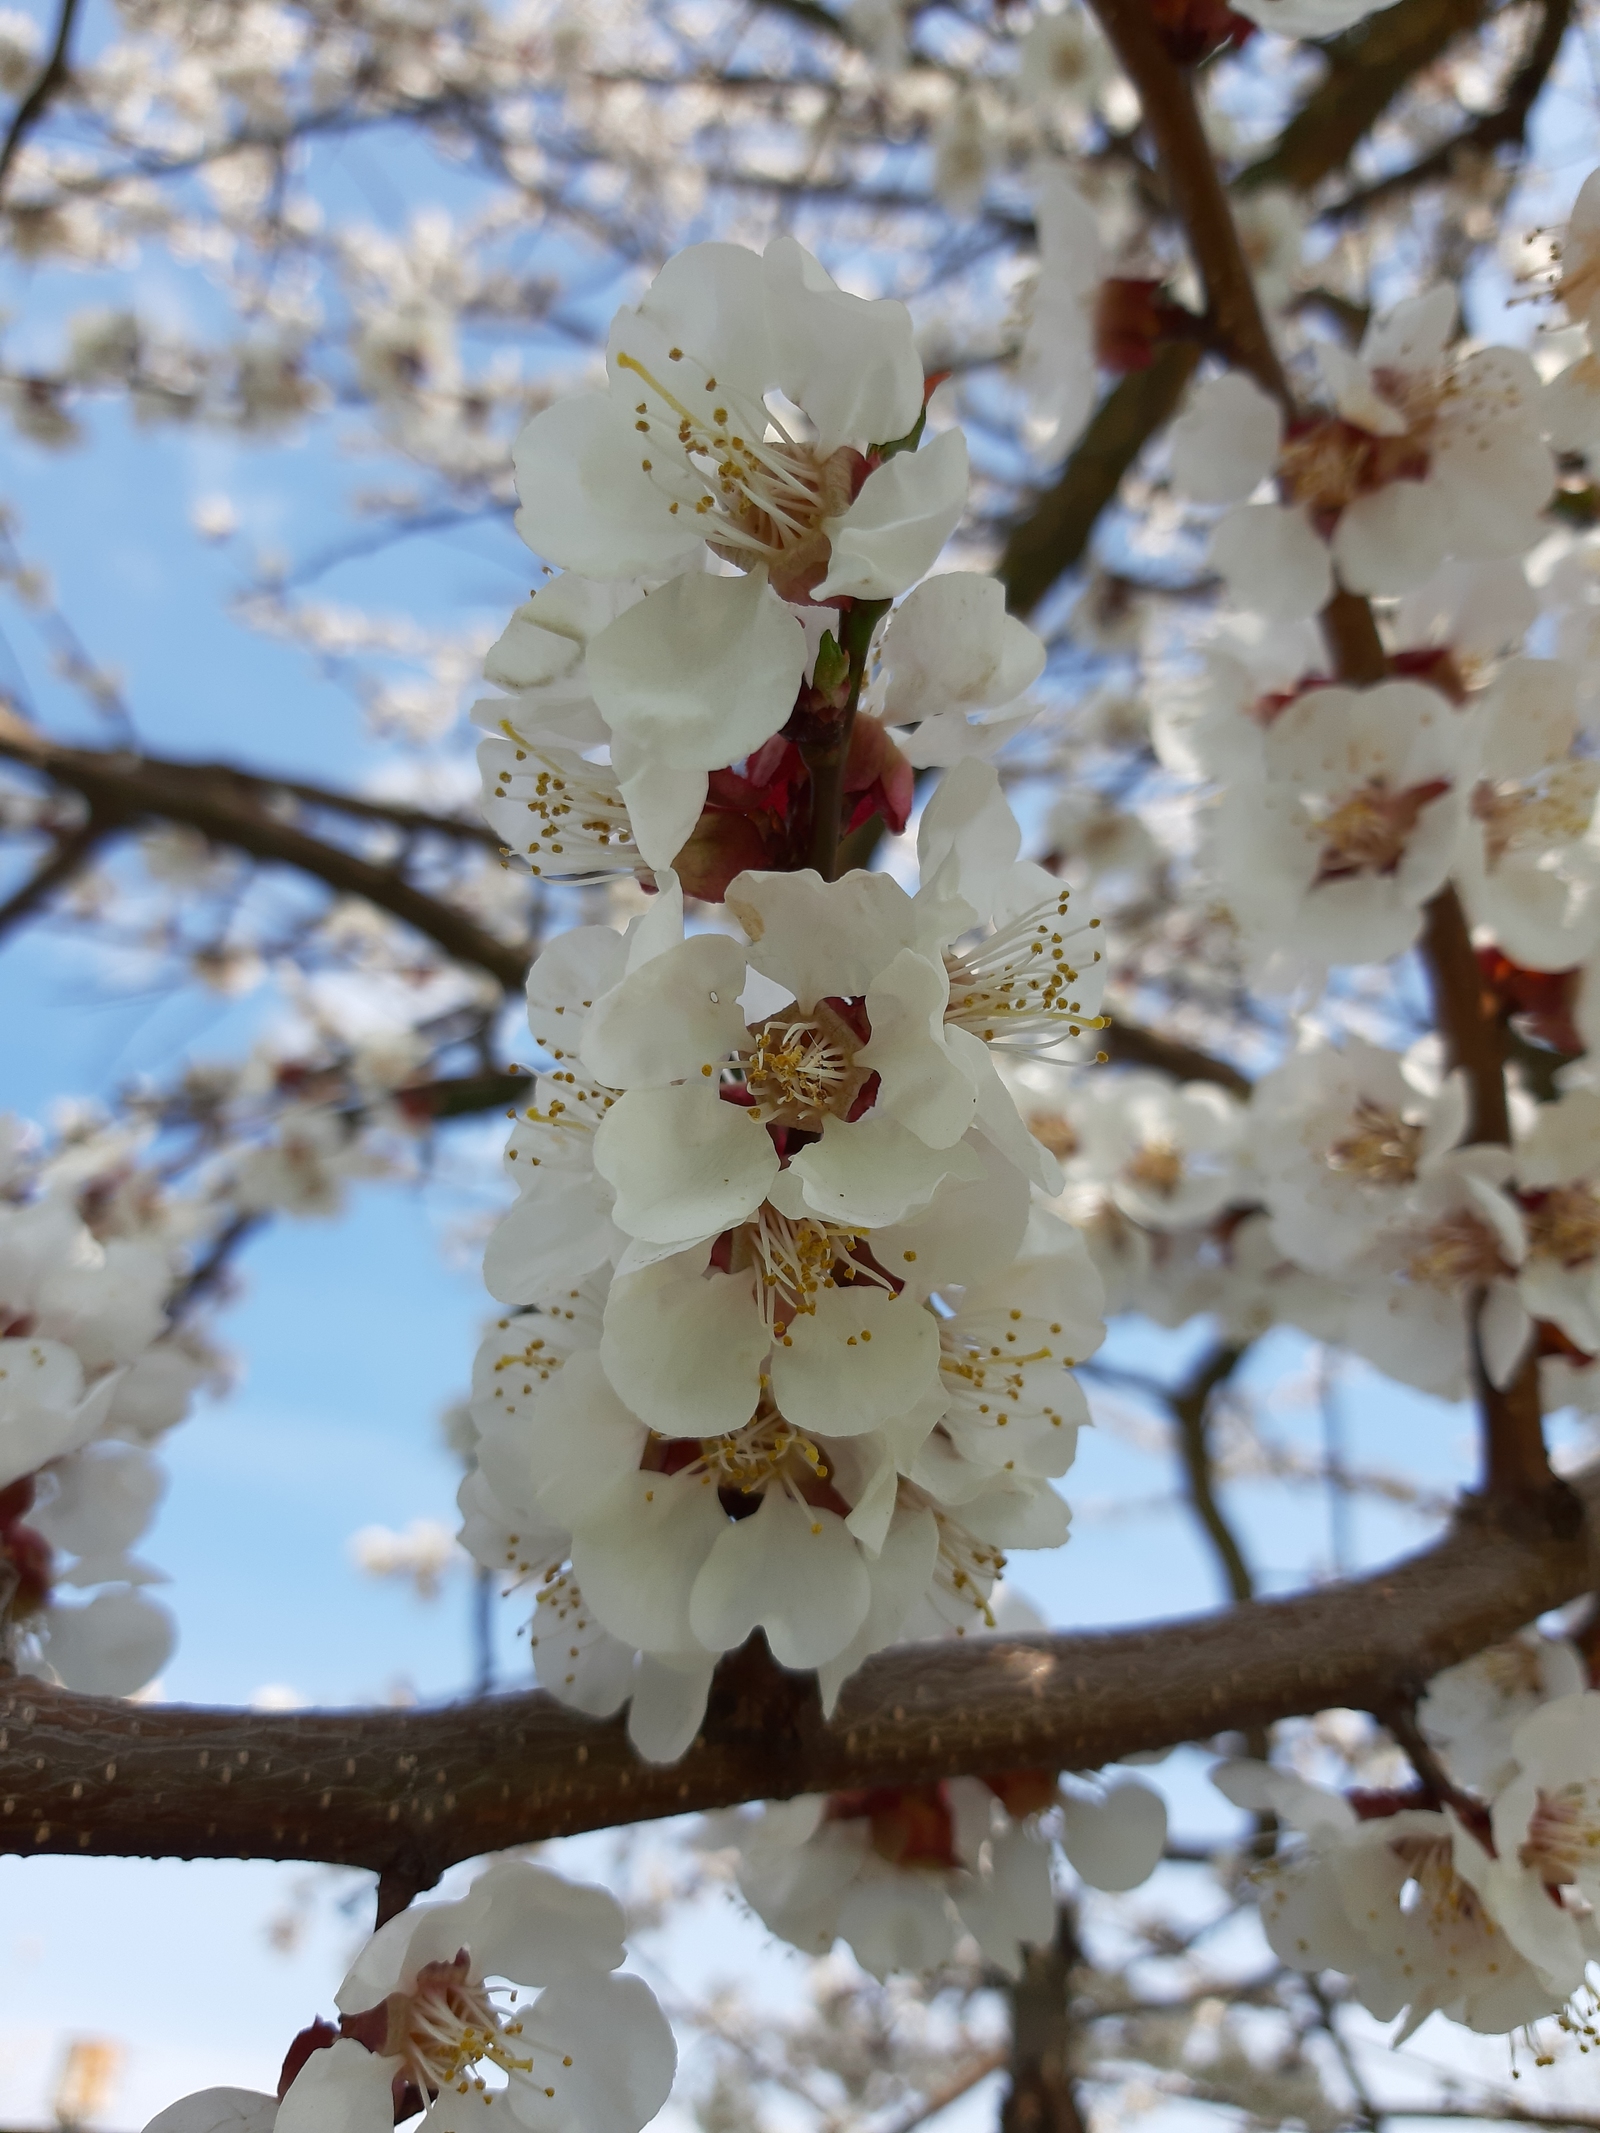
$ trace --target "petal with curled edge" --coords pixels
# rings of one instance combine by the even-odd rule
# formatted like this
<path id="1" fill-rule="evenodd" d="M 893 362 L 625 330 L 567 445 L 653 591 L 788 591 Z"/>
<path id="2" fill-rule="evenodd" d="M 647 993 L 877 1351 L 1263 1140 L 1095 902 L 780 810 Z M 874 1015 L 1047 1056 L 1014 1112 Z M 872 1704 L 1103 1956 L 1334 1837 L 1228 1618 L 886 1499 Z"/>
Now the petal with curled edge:
<path id="1" fill-rule="evenodd" d="M 274 2133 L 392 2133 L 394 2118 L 392 2082 L 402 2063 L 398 2058 L 376 2055 L 353 2039 L 341 2038 L 330 2047 L 313 2051 L 279 2104 Z"/>
<path id="2" fill-rule="evenodd" d="M 942 433 L 917 452 L 901 452 L 874 470 L 844 513 L 823 523 L 831 544 L 829 572 L 812 596 L 815 601 L 833 600 L 845 594 L 868 600 L 892 598 L 917 583 L 931 568 L 959 521 L 965 507 L 968 482 L 968 456 L 964 434 L 954 429 Z"/>

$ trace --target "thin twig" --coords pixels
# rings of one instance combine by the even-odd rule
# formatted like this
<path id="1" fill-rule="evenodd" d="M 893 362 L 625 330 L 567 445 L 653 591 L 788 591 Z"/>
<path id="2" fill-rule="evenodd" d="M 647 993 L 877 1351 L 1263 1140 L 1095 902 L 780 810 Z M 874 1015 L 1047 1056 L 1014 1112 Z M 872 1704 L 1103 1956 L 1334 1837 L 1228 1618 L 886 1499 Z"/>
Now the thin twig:
<path id="1" fill-rule="evenodd" d="M 43 116 L 51 100 L 70 75 L 69 49 L 79 0 L 62 0 L 53 47 L 46 64 L 14 114 L 0 150 L 0 197 L 3 195 L 12 164 L 28 134 Z"/>

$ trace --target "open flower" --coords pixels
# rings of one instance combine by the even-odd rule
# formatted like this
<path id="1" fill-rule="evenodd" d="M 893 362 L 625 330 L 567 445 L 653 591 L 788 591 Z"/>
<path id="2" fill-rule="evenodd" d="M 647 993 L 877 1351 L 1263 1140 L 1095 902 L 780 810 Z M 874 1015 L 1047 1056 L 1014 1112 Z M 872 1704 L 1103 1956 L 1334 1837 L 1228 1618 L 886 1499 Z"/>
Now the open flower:
<path id="1" fill-rule="evenodd" d="M 1299 1052 L 1257 1082 L 1250 1101 L 1253 1162 L 1271 1215 L 1273 1239 L 1288 1256 L 1312 1271 L 1335 1274 L 1354 1263 L 1386 1226 L 1408 1215 L 1412 1189 L 1461 1138 L 1466 1126 L 1466 1091 L 1459 1074 L 1432 1088 L 1422 1066 L 1352 1036 L 1338 1051 L 1324 1045 Z"/>
<path id="2" fill-rule="evenodd" d="M 523 536 L 540 554 L 592 577 L 663 576 L 696 564 L 705 544 L 744 570 L 764 569 L 783 598 L 892 597 L 924 575 L 952 528 L 965 496 L 965 446 L 958 432 L 947 433 L 922 452 L 874 462 L 872 452 L 909 434 L 923 405 L 923 376 L 904 306 L 847 295 L 793 238 L 778 238 L 760 255 L 725 242 L 690 246 L 667 262 L 636 308 L 620 310 L 610 330 L 607 391 L 563 399 L 530 421 L 515 446 Z M 774 413 L 768 395 L 780 392 L 804 419 L 798 434 Z"/>
<path id="3" fill-rule="evenodd" d="M 1582 1969 L 1555 1986 L 1520 1954 L 1481 1893 L 1489 1856 L 1478 1839 L 1447 1811 L 1403 1807 L 1362 1820 L 1343 1796 L 1260 1764 L 1232 1761 L 1212 1771 L 1213 1783 L 1238 1806 L 1275 1815 L 1302 1840 L 1281 1850 L 1258 1874 L 1263 1928 L 1280 1961 L 1310 1973 L 1333 1968 L 1348 1975 L 1363 2006 L 1380 2022 L 1404 2015 L 1395 2042 L 1408 2038 L 1435 2010 L 1482 2033 L 1505 2034 L 1557 2011 L 1582 1982 Z"/>
<path id="4" fill-rule="evenodd" d="M 502 1858 L 489 1866 L 460 1901 L 411 1906 L 377 1929 L 336 1994 L 341 2024 L 318 2023 L 297 2038 L 286 2061 L 280 2102 L 238 2091 L 207 2091 L 181 2101 L 151 2123 L 161 2133 L 248 2128 L 260 2133 L 386 2133 L 397 2117 L 423 2109 L 425 2133 L 457 2133 L 483 2123 L 538 2133 L 638 2133 L 666 2101 L 676 2067 L 672 2033 L 645 1983 L 615 1973 L 625 1954 L 622 1910 L 605 1890 L 569 1882 L 532 1863 Z"/>
<path id="5" fill-rule="evenodd" d="M 1247 936 L 1262 949 L 1314 964 L 1380 961 L 1403 950 L 1420 930 L 1423 905 L 1448 875 L 1465 814 L 1476 762 L 1474 722 L 1435 691 L 1411 681 L 1393 681 L 1365 690 L 1332 687 L 1312 689 L 1273 717 L 1263 741 L 1261 782 L 1240 778 L 1222 795 L 1210 841 L 1211 863 Z"/>
<path id="6" fill-rule="evenodd" d="M 1507 957 L 1527 969 L 1569 970 L 1600 946 L 1600 846 L 1593 821 L 1600 788 L 1600 762 L 1573 752 L 1579 732 L 1575 674 L 1564 662 L 1521 658 L 1510 660 L 1492 684 L 1485 708 L 1480 776 L 1472 794 L 1456 866 L 1462 898 L 1474 923 L 1488 927 Z"/>
<path id="7" fill-rule="evenodd" d="M 1497 346 L 1458 358 L 1449 351 L 1457 315 L 1457 292 L 1443 284 L 1405 301 L 1370 322 L 1357 355 L 1330 341 L 1318 347 L 1331 410 L 1303 417 L 1284 431 L 1255 396 L 1221 380 L 1191 404 L 1178 465 L 1201 477 L 1195 494 L 1212 501 L 1247 497 L 1256 482 L 1276 472 L 1280 504 L 1237 504 L 1218 526 L 1213 556 L 1238 604 L 1282 620 L 1314 612 L 1332 592 L 1334 567 L 1344 586 L 1362 593 L 1403 593 L 1423 584 L 1446 558 L 1488 559 L 1518 555 L 1535 545 L 1555 476 L 1543 430 L 1539 380 L 1526 353 Z M 1329 543 L 1319 565 L 1317 542 Z"/>

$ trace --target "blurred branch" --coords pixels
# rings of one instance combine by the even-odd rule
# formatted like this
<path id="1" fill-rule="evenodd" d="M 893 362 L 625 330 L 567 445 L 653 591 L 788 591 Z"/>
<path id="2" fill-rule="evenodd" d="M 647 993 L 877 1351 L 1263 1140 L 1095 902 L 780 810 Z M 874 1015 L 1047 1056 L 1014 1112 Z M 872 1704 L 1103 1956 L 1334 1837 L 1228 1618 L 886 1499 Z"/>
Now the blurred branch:
<path id="1" fill-rule="evenodd" d="M 1485 13 L 1485 0 L 1402 0 L 1322 44 L 1328 72 L 1280 133 L 1269 152 L 1243 171 L 1236 182 L 1247 191 L 1281 185 L 1306 193 L 1345 164 L 1360 140 L 1422 69 L 1433 63 L 1455 39 L 1478 27 Z"/>
<path id="2" fill-rule="evenodd" d="M 1468 1137 L 1475 1142 L 1509 1146 L 1511 1135 L 1505 1076 L 1506 1036 L 1492 1001 L 1485 1001 L 1482 977 L 1465 914 L 1454 886 L 1448 884 L 1428 903 L 1421 949 L 1434 994 L 1436 1020 L 1445 1045 L 1446 1065 L 1462 1069 L 1468 1085 L 1470 1107 Z M 1504 1388 L 1491 1382 L 1474 1334 L 1474 1361 L 1484 1449 L 1484 1487 L 1492 1492 L 1533 1493 L 1557 1487 L 1549 1466 L 1542 1428 L 1537 1353 L 1532 1341 L 1513 1379 Z M 1482 1295 L 1471 1305 L 1474 1324 L 1482 1317 Z"/>
<path id="3" fill-rule="evenodd" d="M 45 902 L 55 890 L 66 885 L 88 863 L 108 832 L 108 826 L 92 814 L 82 826 L 56 835 L 51 852 L 42 860 L 30 877 L 0 905 L 0 939 Z"/>
<path id="4" fill-rule="evenodd" d="M 28 134 L 43 116 L 53 98 L 70 77 L 69 51 L 79 0 L 62 0 L 51 53 L 39 75 L 15 112 L 0 148 L 0 195 L 3 195 L 13 162 Z"/>
<path id="5" fill-rule="evenodd" d="M 322 788 L 257 776 L 225 765 L 181 762 L 123 751 L 79 749 L 55 743 L 9 714 L 0 723 L 0 754 L 83 796 L 102 829 L 130 827 L 147 820 L 180 821 L 214 842 L 265 862 L 286 865 L 317 879 L 332 890 L 364 899 L 414 929 L 454 960 L 484 971 L 507 991 L 519 991 L 526 977 L 529 949 L 494 936 L 459 909 L 413 886 L 398 869 L 379 865 L 283 819 L 283 794 L 361 815 L 378 804 L 349 801 Z M 475 828 L 403 809 L 417 827 L 476 840 Z M 396 811 L 380 809 L 384 821 L 399 821 Z"/>
<path id="6" fill-rule="evenodd" d="M 1049 1946 L 1025 1948 L 1022 1974 L 1007 1990 L 1012 2026 L 1009 2086 L 1000 2111 L 1000 2133 L 1087 2133 L 1087 2123 L 1075 2094 L 1071 1971 L 1082 1960 L 1072 1910 L 1063 1903 L 1057 1909 L 1057 1931 Z"/>
<path id="7" fill-rule="evenodd" d="M 1363 1579 L 1145 1628 L 1057 1636 L 987 1637 L 895 1647 L 869 1660 L 845 1686 L 833 1720 L 823 1722 L 812 1680 L 779 1673 L 757 1642 L 721 1664 L 702 1732 L 676 1765 L 641 1765 L 619 1720 L 590 1721 L 539 1692 L 426 1711 L 371 1710 L 289 1715 L 140 1705 L 74 1696 L 27 1680 L 0 1689 L 0 1847 L 16 1852 L 311 1859 L 376 1869 L 423 1888 L 451 1862 L 546 1837 L 750 1800 L 1020 1768 L 1093 1768 L 1137 1752 L 1333 1707 L 1388 1710 L 1417 1683 L 1595 1586 L 1597 1542 L 1555 1499 L 1469 1500 L 1450 1531 L 1430 1549 Z M 1600 1466 L 1577 1476 L 1575 1502 L 1600 1521 Z"/>
<path id="8" fill-rule="evenodd" d="M 1114 1017 L 1109 1028 L 1101 1033 L 1101 1047 L 1118 1063 L 1156 1068 L 1182 1081 L 1208 1081 L 1243 1099 L 1248 1099 L 1253 1085 L 1248 1077 L 1230 1063 L 1194 1046 Z"/>
<path id="9" fill-rule="evenodd" d="M 1327 218 L 1346 220 L 1426 183 L 1454 178 L 1468 158 L 1489 157 L 1500 148 L 1522 146 L 1531 111 L 1556 61 L 1573 15 L 1573 0 L 1544 0 L 1539 28 L 1521 67 L 1515 72 L 1499 107 L 1481 116 L 1410 165 L 1348 195 L 1320 212 Z"/>
<path id="10" fill-rule="evenodd" d="M 1172 418 L 1201 357 L 1198 342 L 1175 342 L 1159 346 L 1149 367 L 1129 373 L 1104 397 L 1054 486 L 1040 496 L 1030 512 L 1011 530 L 995 572 L 1007 588 L 1009 607 L 1019 616 L 1028 614 L 1086 551 L 1096 522 L 1148 440 Z"/>
<path id="11" fill-rule="evenodd" d="M 1223 1343 L 1203 1359 L 1186 1384 L 1167 1397 L 1179 1430 L 1179 1448 L 1188 1500 L 1215 1553 L 1228 1592 L 1236 1602 L 1253 1599 L 1256 1587 L 1241 1547 L 1217 1500 L 1208 1428 L 1214 1397 L 1239 1365 L 1243 1350 Z"/>
<path id="12" fill-rule="evenodd" d="M 1008 2053 L 998 2049 L 983 2054 L 969 2062 L 947 2080 L 924 2095 L 917 2105 L 883 2129 L 883 2133 L 915 2133 L 917 2129 L 975 2087 L 990 2074 L 1007 2065 Z"/>
<path id="13" fill-rule="evenodd" d="M 1176 216 L 1184 232 L 1206 294 L 1208 341 L 1249 373 L 1287 409 L 1293 398 L 1256 299 L 1252 276 L 1196 101 L 1191 75 L 1171 58 L 1148 0 L 1091 0 L 1093 11 L 1139 96 L 1145 127 L 1156 150 Z"/>

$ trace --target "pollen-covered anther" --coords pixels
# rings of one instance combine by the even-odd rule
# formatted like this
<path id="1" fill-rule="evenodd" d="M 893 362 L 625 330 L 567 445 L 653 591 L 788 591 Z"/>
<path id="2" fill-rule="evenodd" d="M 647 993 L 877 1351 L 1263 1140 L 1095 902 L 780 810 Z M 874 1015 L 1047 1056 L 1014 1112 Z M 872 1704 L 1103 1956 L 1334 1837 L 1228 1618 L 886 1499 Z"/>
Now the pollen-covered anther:
<path id="1" fill-rule="evenodd" d="M 496 2008 L 484 1983 L 473 1975 L 470 1955 L 463 1949 L 452 1961 L 436 1961 L 422 1966 L 410 1991 L 392 1993 L 385 2004 L 388 2028 L 383 2054 L 401 2058 L 406 2075 L 423 2095 L 433 2096 L 450 2087 L 462 2093 L 487 2086 L 478 2068 L 487 2064 L 509 2074 L 530 2072 L 534 2059 L 517 2048 L 522 2026 Z"/>
<path id="2" fill-rule="evenodd" d="M 827 1003 L 820 1003 L 807 1018 L 793 1018 L 779 1014 L 752 1027 L 752 1044 L 741 1056 L 743 1079 L 753 1117 L 763 1124 L 781 1124 L 816 1131 L 828 1116 L 847 1117 L 870 1075 L 855 1063 L 855 1054 L 863 1041 Z"/>
<path id="3" fill-rule="evenodd" d="M 1047 1056 L 1060 1041 L 1108 1026 L 1108 1017 L 1086 1012 L 1084 972 L 1101 962 L 1101 952 L 1089 939 L 1098 919 L 1067 925 L 1068 893 L 1064 888 L 1050 901 L 1000 928 L 970 949 L 944 957 L 951 990 L 945 1019 L 1002 1048 Z"/>

